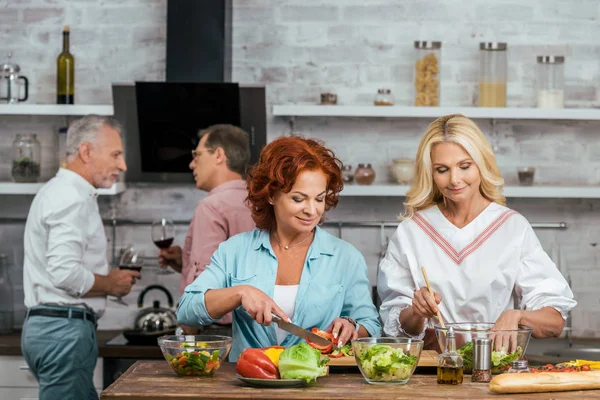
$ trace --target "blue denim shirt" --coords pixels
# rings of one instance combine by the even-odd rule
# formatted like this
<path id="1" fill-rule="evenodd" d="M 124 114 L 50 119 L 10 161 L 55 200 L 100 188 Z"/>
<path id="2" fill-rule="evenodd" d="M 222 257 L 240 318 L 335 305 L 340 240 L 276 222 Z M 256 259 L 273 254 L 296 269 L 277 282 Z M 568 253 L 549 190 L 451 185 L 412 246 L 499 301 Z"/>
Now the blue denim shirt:
<path id="1" fill-rule="evenodd" d="M 377 310 L 372 302 L 366 264 L 363 256 L 354 246 L 317 227 L 314 240 L 308 251 L 297 294 L 292 322 L 307 329 L 314 327 L 325 330 L 336 317 L 351 316 L 373 336 L 380 336 L 381 330 Z M 268 231 L 256 229 L 232 237 L 221 244 L 212 257 L 210 265 L 193 283 L 186 287 L 177 311 L 178 323 L 189 326 L 208 325 L 217 321 L 207 313 L 204 293 L 209 290 L 250 284 L 273 298 L 278 262 L 270 243 Z M 241 306 L 233 311 L 233 343 L 229 359 L 234 362 L 245 348 L 257 348 L 277 345 L 275 325 L 265 326 L 256 323 Z M 287 347 L 299 343 L 301 338 L 289 334 L 280 345 Z"/>

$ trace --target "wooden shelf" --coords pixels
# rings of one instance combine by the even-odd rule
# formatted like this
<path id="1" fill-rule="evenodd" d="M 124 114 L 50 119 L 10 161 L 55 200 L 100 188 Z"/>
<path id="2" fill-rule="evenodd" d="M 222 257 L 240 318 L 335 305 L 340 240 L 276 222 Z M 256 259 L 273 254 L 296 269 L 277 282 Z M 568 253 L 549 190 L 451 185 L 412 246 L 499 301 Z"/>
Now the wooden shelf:
<path id="1" fill-rule="evenodd" d="M 508 186 L 504 188 L 504 194 L 506 197 L 519 198 L 568 198 L 591 199 L 600 198 L 600 186 Z M 404 197 L 410 186 L 396 185 L 391 184 L 387 185 L 345 185 L 344 189 L 339 196 L 375 197 L 376 196 L 382 197 L 391 196 Z"/>
<path id="2" fill-rule="evenodd" d="M 273 105 L 273 116 L 306 117 L 374 117 L 397 118 L 435 118 L 445 115 L 461 113 L 470 118 L 479 119 L 513 119 L 546 120 L 600 120 L 600 109 L 568 109 L 514 108 L 445 107 L 421 107 L 340 105 L 331 106 L 308 104 L 291 104 L 287 105 Z"/>
<path id="3" fill-rule="evenodd" d="M 2 104 L 0 107 L 0 115 L 45 115 L 68 116 L 81 116 L 89 114 L 106 115 L 113 115 L 113 105 L 68 105 L 46 104 Z"/>
<path id="4" fill-rule="evenodd" d="M 0 195 L 35 195 L 44 184 L 45 183 L 22 183 L 4 182 L 0 182 Z M 122 182 L 116 182 L 111 188 L 107 189 L 99 189 L 98 192 L 101 195 L 116 195 L 122 193 L 126 190 L 126 184 Z"/>

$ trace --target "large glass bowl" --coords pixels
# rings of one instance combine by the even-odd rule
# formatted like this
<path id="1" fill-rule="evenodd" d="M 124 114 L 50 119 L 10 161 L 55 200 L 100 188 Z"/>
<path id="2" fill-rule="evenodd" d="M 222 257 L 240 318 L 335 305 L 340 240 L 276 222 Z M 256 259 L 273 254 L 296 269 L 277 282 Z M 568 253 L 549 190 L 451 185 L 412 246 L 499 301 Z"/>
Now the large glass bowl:
<path id="1" fill-rule="evenodd" d="M 510 330 L 503 330 L 491 331 L 495 323 L 464 322 L 463 323 L 448 323 L 444 329 L 440 326 L 435 326 L 435 332 L 440 348 L 444 351 L 446 344 L 446 335 L 449 327 L 453 327 L 455 334 L 457 352 L 462 355 L 464 363 L 464 373 L 471 373 L 473 356 L 472 345 L 473 338 L 492 338 L 492 373 L 498 373 L 506 371 L 509 368 L 512 361 L 521 359 L 524 357 L 531 335 L 532 328 L 520 325 L 518 329 Z"/>
<path id="2" fill-rule="evenodd" d="M 424 343 L 422 340 L 418 340 L 407 338 L 399 338 L 388 337 L 384 338 L 361 338 L 352 340 L 352 345 L 356 361 L 360 371 L 367 382 L 371 384 L 406 384 L 414 372 L 419 360 Z"/>
<path id="3" fill-rule="evenodd" d="M 232 338 L 228 336 L 208 335 L 170 335 L 158 337 L 158 344 L 166 360 L 178 376 L 211 376 L 220 368 L 221 364 L 228 354 L 231 348 L 232 342 Z"/>

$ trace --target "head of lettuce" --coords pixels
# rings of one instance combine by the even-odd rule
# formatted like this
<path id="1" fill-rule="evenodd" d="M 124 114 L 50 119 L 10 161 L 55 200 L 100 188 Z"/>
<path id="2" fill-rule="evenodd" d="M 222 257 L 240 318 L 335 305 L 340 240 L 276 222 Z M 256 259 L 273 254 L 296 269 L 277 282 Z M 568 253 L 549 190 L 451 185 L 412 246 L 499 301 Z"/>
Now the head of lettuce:
<path id="1" fill-rule="evenodd" d="M 278 367 L 281 379 L 303 379 L 307 382 L 316 381 L 317 377 L 326 375 L 327 371 L 328 356 L 321 360 L 321 352 L 306 343 L 302 342 L 284 350 L 280 355 Z"/>

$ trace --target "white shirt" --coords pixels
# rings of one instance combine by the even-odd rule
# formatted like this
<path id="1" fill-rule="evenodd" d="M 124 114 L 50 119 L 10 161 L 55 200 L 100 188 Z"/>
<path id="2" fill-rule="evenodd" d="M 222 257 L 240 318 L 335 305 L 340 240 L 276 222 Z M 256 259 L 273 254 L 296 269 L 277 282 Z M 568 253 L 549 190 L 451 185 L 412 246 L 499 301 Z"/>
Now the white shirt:
<path id="1" fill-rule="evenodd" d="M 80 298 L 92 288 L 94 281 L 94 274 L 107 275 L 109 271 L 106 255 L 107 241 L 97 203 L 97 190 L 76 172 L 61 168 L 53 179 L 44 185 L 36 195 L 32 203 L 26 222 L 24 240 L 24 284 L 25 306 L 30 308 L 43 303 L 51 303 L 67 305 L 80 305 L 85 303 L 101 316 L 106 306 L 106 296 L 85 298 Z"/>
<path id="2" fill-rule="evenodd" d="M 273 300 L 282 310 L 290 319 L 292 319 L 295 311 L 295 303 L 298 291 L 299 285 L 275 285 L 274 290 Z M 278 344 L 281 344 L 288 334 L 288 332 L 281 329 L 275 325 L 276 335 Z"/>
<path id="3" fill-rule="evenodd" d="M 403 330 L 399 322 L 399 314 L 405 308 L 411 306 L 415 290 L 426 285 L 420 266 L 425 266 L 432 289 L 443 297 L 439 309 L 445 322 L 495 322 L 503 311 L 514 308 L 515 299 L 521 310 L 535 310 L 549 306 L 557 309 L 565 319 L 568 312 L 577 304 L 567 282 L 543 249 L 529 222 L 517 212 L 493 202 L 486 209 L 465 227 L 459 228 L 452 224 L 436 206 L 418 212 L 410 219 L 402 222 L 391 239 L 385 257 L 381 262 L 378 280 L 378 290 L 382 303 L 380 311 L 386 335 L 397 336 Z M 427 320 L 425 327 L 433 328 L 435 321 Z"/>

